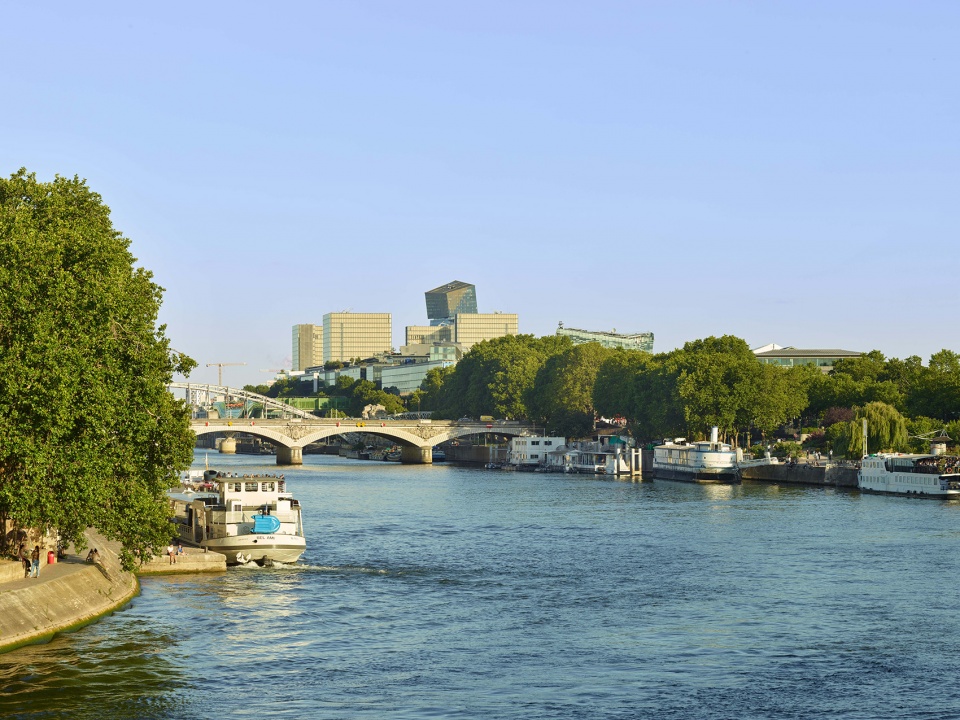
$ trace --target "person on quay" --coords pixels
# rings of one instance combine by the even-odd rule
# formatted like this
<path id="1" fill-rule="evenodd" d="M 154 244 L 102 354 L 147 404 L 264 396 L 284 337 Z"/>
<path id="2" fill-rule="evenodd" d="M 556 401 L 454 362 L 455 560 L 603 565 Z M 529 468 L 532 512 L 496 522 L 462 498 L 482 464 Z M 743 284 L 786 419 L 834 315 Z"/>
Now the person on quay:
<path id="1" fill-rule="evenodd" d="M 33 551 L 31 556 L 32 560 L 31 571 L 30 577 L 35 578 L 39 578 L 40 562 L 40 546 L 36 545 Z"/>
<path id="2" fill-rule="evenodd" d="M 24 572 L 24 578 L 29 577 L 31 569 L 31 561 L 27 554 L 25 543 L 21 543 L 18 552 L 18 558 L 20 559 Z"/>

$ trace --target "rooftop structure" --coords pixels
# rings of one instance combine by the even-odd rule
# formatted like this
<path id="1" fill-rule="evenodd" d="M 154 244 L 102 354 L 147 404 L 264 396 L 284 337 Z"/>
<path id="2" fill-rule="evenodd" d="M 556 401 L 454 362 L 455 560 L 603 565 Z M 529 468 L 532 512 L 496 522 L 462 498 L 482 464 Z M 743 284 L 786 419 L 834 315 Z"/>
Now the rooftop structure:
<path id="1" fill-rule="evenodd" d="M 474 314 L 478 312 L 475 286 L 461 281 L 453 281 L 425 293 L 427 315 L 430 325 L 450 324 L 458 313 L 470 313 Z"/>
<path id="2" fill-rule="evenodd" d="M 629 350 L 637 350 L 653 353 L 654 336 L 651 332 L 622 334 L 615 331 L 593 331 L 570 328 L 565 328 L 561 323 L 557 330 L 557 335 L 569 337 L 574 344 L 580 344 L 594 342 L 598 343 L 607 348 L 621 348 Z"/>

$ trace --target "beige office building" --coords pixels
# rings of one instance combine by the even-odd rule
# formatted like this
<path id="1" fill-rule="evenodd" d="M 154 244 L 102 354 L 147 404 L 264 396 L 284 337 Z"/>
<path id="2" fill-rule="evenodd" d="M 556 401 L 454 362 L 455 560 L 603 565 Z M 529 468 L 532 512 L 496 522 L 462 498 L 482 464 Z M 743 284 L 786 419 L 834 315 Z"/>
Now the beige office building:
<path id="1" fill-rule="evenodd" d="M 508 335 L 518 335 L 518 315 L 511 313 L 482 313 L 471 314 L 457 313 L 455 317 L 455 341 L 460 345 L 463 352 L 467 352 L 475 344 L 484 340 L 489 340 Z"/>
<path id="2" fill-rule="evenodd" d="M 356 358 L 365 359 L 379 354 L 392 352 L 392 321 L 390 313 L 363 313 L 339 312 L 325 314 L 323 318 L 323 361 L 348 361 Z"/>
<path id="3" fill-rule="evenodd" d="M 292 371 L 301 371 L 309 367 L 321 365 L 323 361 L 323 327 L 311 324 L 300 324 L 292 326 Z"/>

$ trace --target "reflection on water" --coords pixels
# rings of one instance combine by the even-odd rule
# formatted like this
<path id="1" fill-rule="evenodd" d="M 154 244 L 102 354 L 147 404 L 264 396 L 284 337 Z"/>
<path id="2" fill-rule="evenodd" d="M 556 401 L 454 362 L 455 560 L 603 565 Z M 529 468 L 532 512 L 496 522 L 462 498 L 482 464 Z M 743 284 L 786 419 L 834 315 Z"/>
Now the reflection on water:
<path id="1" fill-rule="evenodd" d="M 451 467 L 416 467 L 308 457 L 305 467 L 284 469 L 291 488 L 304 505 L 308 550 L 297 567 L 233 568 L 222 574 L 148 577 L 129 609 L 50 643 L 0 656 L 0 718 L 194 718 L 264 716 L 275 718 L 781 718 L 960 718 L 960 696 L 950 680 L 960 647 L 960 623 L 954 610 L 959 536 L 955 504 L 749 482 L 730 486 L 488 471 Z M 270 473 L 258 458 L 216 457 L 217 464 Z"/>
<path id="2" fill-rule="evenodd" d="M 0 716 L 7 718 L 90 718 L 118 720 L 145 718 L 172 718 L 181 715 L 184 701 L 180 693 L 187 683 L 175 660 L 176 641 L 174 637 L 149 626 L 110 622 L 90 626 L 76 633 L 63 635 L 46 644 L 30 646 L 0 656 Z"/>

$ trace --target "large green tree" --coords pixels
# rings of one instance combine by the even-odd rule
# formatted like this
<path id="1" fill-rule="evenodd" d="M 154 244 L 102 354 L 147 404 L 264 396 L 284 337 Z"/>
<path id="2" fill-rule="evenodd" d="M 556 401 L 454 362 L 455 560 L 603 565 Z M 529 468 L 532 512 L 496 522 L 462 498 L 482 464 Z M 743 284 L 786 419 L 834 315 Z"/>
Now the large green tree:
<path id="1" fill-rule="evenodd" d="M 842 455 L 853 458 L 880 451 L 906 451 L 909 447 L 906 419 L 892 406 L 881 402 L 870 402 L 863 406 L 855 408 L 855 416 L 852 421 L 836 423 L 828 429 L 827 435 L 835 449 Z M 867 449 L 863 447 L 863 420 L 867 420 Z"/>
<path id="2" fill-rule="evenodd" d="M 960 354 L 944 349 L 932 355 L 928 367 L 922 368 L 917 373 L 909 395 L 908 406 L 913 413 L 939 419 L 945 422 L 956 420 L 960 417 Z"/>
<path id="3" fill-rule="evenodd" d="M 548 432 L 568 437 L 582 437 L 594 431 L 596 413 L 593 402 L 594 386 L 601 364 L 615 352 L 605 348 L 598 343 L 587 343 L 574 346 L 559 354 L 549 357 L 537 373 L 534 383 L 528 394 L 528 405 L 533 421 L 544 424 Z"/>
<path id="4" fill-rule="evenodd" d="M 194 439 L 185 403 L 175 400 L 165 387 L 175 372 L 188 373 L 196 363 L 170 349 L 164 327 L 156 325 L 162 292 L 148 271 L 135 267 L 128 240 L 113 228 L 108 207 L 81 179 L 58 178 L 42 183 L 22 169 L 0 183 L 0 513 L 20 527 L 53 530 L 64 540 L 83 544 L 83 531 L 90 525 L 123 544 L 122 557 L 127 568 L 169 540 L 171 528 L 165 494 L 191 460 Z"/>
<path id="5" fill-rule="evenodd" d="M 598 414 L 611 418 L 617 417 L 624 418 L 632 425 L 636 423 L 636 406 L 633 395 L 633 386 L 636 378 L 649 367 L 653 357 L 649 353 L 619 349 L 614 351 L 605 358 L 597 372 L 593 390 L 593 403 Z"/>
<path id="6" fill-rule="evenodd" d="M 443 381 L 436 392 L 430 394 L 430 404 L 437 417 L 456 418 L 462 416 L 477 417 L 488 414 L 502 418 L 525 419 L 529 417 L 526 400 L 538 372 L 548 358 L 573 347 L 569 338 L 560 336 L 535 337 L 531 335 L 515 335 L 479 342 L 468 351 L 448 375 L 428 377 L 432 382 Z"/>

